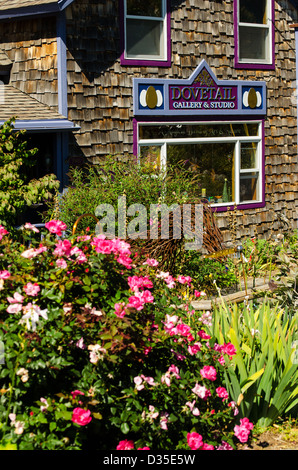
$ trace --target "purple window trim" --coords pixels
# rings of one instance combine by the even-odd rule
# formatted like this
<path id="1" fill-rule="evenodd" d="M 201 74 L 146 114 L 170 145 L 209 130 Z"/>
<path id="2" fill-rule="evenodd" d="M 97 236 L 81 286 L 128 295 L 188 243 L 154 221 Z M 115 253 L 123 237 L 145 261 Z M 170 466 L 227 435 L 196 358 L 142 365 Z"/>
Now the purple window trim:
<path id="1" fill-rule="evenodd" d="M 225 212 L 229 210 L 246 210 L 251 209 L 262 208 L 266 206 L 265 197 L 265 119 L 263 118 L 258 119 L 257 117 L 247 117 L 244 120 L 242 115 L 237 120 L 237 116 L 233 116 L 230 122 L 253 121 L 257 120 L 261 122 L 262 146 L 262 154 L 261 165 L 260 169 L 262 180 L 262 194 L 261 201 L 253 203 L 241 203 L 236 206 L 236 209 L 235 208 L 234 204 L 230 204 L 223 206 L 213 206 L 211 210 L 218 212 Z M 138 125 L 144 123 L 161 123 L 159 124 L 170 122 L 181 122 L 181 116 L 180 119 L 176 115 L 175 119 L 161 119 L 143 118 L 141 119 L 133 118 L 133 154 L 137 160 L 138 150 Z M 183 122 L 191 122 L 214 121 L 214 117 L 207 117 L 203 120 L 198 120 L 195 116 L 189 119 L 182 119 Z M 217 122 L 223 121 L 227 121 L 227 116 L 222 116 L 217 118 Z"/>
<path id="2" fill-rule="evenodd" d="M 251 63 L 239 62 L 238 48 L 239 44 L 238 31 L 238 0 L 234 0 L 234 15 L 233 13 L 234 21 L 234 27 L 235 49 L 235 65 L 234 63 L 236 69 L 242 69 L 265 70 L 275 70 L 275 30 L 274 26 L 275 22 L 275 15 L 274 0 L 271 0 L 271 4 L 272 26 L 271 30 L 272 34 L 271 40 L 272 56 L 272 63 L 266 63 L 262 64 L 258 63 Z"/>
<path id="3" fill-rule="evenodd" d="M 120 65 L 139 66 L 170 67 L 171 63 L 171 25 L 170 4 L 170 0 L 166 0 L 166 58 L 161 60 L 154 59 L 131 59 L 125 58 L 125 31 L 124 20 L 125 22 L 124 13 L 124 0 L 120 0 L 119 5 L 120 34 L 120 49 L 121 47 Z"/>

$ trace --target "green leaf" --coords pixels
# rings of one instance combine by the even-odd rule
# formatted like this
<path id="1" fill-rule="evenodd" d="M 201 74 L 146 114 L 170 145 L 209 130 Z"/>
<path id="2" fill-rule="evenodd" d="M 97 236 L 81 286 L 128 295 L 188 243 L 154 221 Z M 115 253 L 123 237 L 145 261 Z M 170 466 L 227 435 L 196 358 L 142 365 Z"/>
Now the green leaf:
<path id="1" fill-rule="evenodd" d="M 129 423 L 124 422 L 126 423 L 122 423 L 120 427 L 121 430 L 123 434 L 128 434 L 129 430 L 130 432 L 130 428 L 128 424 Z"/>
<path id="2" fill-rule="evenodd" d="M 244 393 L 252 384 L 256 382 L 256 381 L 263 373 L 264 372 L 264 368 L 262 368 L 262 369 L 252 375 L 245 380 L 241 387 L 241 392 Z"/>
<path id="3" fill-rule="evenodd" d="M 17 444 L 13 444 L 9 442 L 5 443 L 1 445 L 0 446 L 0 450 L 16 450 L 18 449 Z"/>

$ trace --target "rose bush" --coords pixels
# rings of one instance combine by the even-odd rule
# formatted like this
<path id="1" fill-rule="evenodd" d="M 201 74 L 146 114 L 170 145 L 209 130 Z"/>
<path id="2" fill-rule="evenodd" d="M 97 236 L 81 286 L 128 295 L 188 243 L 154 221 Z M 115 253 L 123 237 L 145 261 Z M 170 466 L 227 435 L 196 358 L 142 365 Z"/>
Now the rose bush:
<path id="1" fill-rule="evenodd" d="M 212 320 L 210 314 L 191 310 L 190 301 L 197 294 L 189 276 L 174 277 L 159 270 L 157 261 L 148 259 L 136 266 L 129 244 L 120 239 L 110 240 L 87 233 L 62 239 L 66 226 L 60 221 L 51 220 L 42 235 L 27 223 L 16 241 L 6 231 L 1 233 L 0 248 L 0 340 L 4 346 L 4 360 L 0 367 L 0 445 L 19 449 L 66 450 L 159 449 L 163 450 L 188 449 L 234 449 L 235 443 L 249 440 L 253 425 L 238 412 L 237 404 L 230 400 L 223 380 L 225 370 L 230 365 L 236 350 L 231 343 L 217 345 L 204 329 Z"/>

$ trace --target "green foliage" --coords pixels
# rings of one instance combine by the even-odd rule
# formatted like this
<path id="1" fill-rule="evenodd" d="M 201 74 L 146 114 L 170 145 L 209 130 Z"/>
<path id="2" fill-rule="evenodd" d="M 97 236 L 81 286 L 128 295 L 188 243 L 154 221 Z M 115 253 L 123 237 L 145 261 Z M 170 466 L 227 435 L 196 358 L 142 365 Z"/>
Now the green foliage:
<path id="1" fill-rule="evenodd" d="M 184 255 L 183 261 L 180 269 L 182 274 L 189 274 L 197 284 L 199 289 L 203 291 L 208 295 L 216 294 L 218 289 L 224 291 L 233 288 L 237 285 L 237 277 L 235 273 L 234 265 L 230 258 L 227 258 L 224 263 L 222 260 L 204 258 L 199 252 L 187 251 Z M 215 286 L 214 280 L 216 284 Z"/>
<path id="2" fill-rule="evenodd" d="M 284 416 L 292 410 L 298 402 L 298 365 L 297 356 L 298 322 L 297 313 L 292 315 L 278 305 L 273 308 L 271 303 L 266 301 L 259 306 L 250 305 L 242 307 L 235 305 L 231 308 L 224 304 L 214 309 L 214 316 L 212 326 L 212 333 L 219 343 L 226 341 L 231 341 L 237 350 L 234 360 L 234 365 L 226 371 L 226 382 L 230 393 L 235 401 L 241 401 L 241 412 L 252 419 L 259 427 L 268 427 L 279 417 Z"/>
<path id="3" fill-rule="evenodd" d="M 54 204 L 46 216 L 47 220 L 57 216 L 67 224 L 69 228 L 73 226 L 78 218 L 84 214 L 95 214 L 96 207 L 101 204 L 109 204 L 115 209 L 116 235 L 117 233 L 118 209 L 118 198 L 125 196 L 127 208 L 135 203 L 143 205 L 147 210 L 149 221 L 150 211 L 150 204 L 157 204 L 161 202 L 170 205 L 174 203 L 183 203 L 190 199 L 194 204 L 195 200 L 192 196 L 196 186 L 196 177 L 179 162 L 175 167 L 168 167 L 166 175 L 162 172 L 153 174 L 151 167 L 147 164 L 137 163 L 135 159 L 130 159 L 123 161 L 111 156 L 106 158 L 103 163 L 85 168 L 73 168 L 70 172 L 71 185 L 66 189 L 59 199 L 59 208 Z M 86 218 L 80 222 L 79 229 L 84 230 L 89 226 L 93 230 L 96 222 L 91 218 Z M 127 224 L 130 219 L 128 215 Z"/>
<path id="4" fill-rule="evenodd" d="M 27 143 L 24 138 L 24 131 L 14 131 L 14 118 L 3 124 L 0 128 L 0 222 L 4 225 L 11 227 L 15 225 L 19 216 L 25 211 L 27 206 L 51 199 L 52 195 L 58 189 L 59 184 L 54 175 L 48 175 L 38 180 L 32 180 L 28 182 L 27 170 L 35 164 L 34 157 L 38 149 L 27 149 Z"/>
<path id="5" fill-rule="evenodd" d="M 16 446 L 20 450 L 113 450 L 124 440 L 133 441 L 135 449 L 146 447 L 163 450 L 189 449 L 187 438 L 189 433 L 199 433 L 205 443 L 216 448 L 224 441 L 234 448 L 237 440 L 234 428 L 238 420 L 228 396 L 220 395 L 225 391 L 223 378 L 231 362 L 230 356 L 212 347 L 210 337 L 205 334 L 204 320 L 200 313 L 191 310 L 189 301 L 182 302 L 185 278 L 175 280 L 175 288 L 168 287 L 164 275 L 149 263 L 134 266 L 130 257 L 129 245 L 120 240 L 104 240 L 89 234 L 62 240 L 60 232 L 66 228 L 60 221 L 51 221 L 46 227 L 42 241 L 29 225 L 24 226 L 22 240 L 13 240 L 1 227 L 0 290 L 0 340 L 4 346 L 4 364 L 0 364 L 0 444 Z M 220 360 L 224 354 L 225 364 Z"/>

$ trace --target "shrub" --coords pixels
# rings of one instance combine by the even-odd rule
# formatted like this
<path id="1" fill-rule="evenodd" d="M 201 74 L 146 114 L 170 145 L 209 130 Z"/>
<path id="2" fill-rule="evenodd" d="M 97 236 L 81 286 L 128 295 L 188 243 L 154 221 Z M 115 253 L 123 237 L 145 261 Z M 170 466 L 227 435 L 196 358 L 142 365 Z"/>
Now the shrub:
<path id="1" fill-rule="evenodd" d="M 187 273 L 191 276 L 193 280 L 198 286 L 200 290 L 202 290 L 207 294 L 217 294 L 217 288 L 221 289 L 222 293 L 236 287 L 238 282 L 233 262 L 228 257 L 225 261 L 209 258 L 211 259 L 205 258 L 199 253 L 190 251 L 189 252 L 185 252 L 183 262 L 180 269 L 182 274 Z M 214 281 L 216 281 L 216 286 L 214 282 Z"/>
<path id="2" fill-rule="evenodd" d="M 24 131 L 14 131 L 14 118 L 3 124 L 0 128 L 0 223 L 11 228 L 17 223 L 21 215 L 25 212 L 26 208 L 34 204 L 51 200 L 55 192 L 59 187 L 59 183 L 54 175 L 47 175 L 41 178 L 28 181 L 27 173 L 29 168 L 36 164 L 34 157 L 38 149 L 28 149 L 26 140 L 24 138 Z"/>
<path id="3" fill-rule="evenodd" d="M 0 340 L 4 347 L 4 360 L 0 368 L 0 443 L 3 448 L 34 449 L 39 450 L 78 449 L 105 450 L 134 448 L 167 449 L 234 449 L 237 442 L 247 442 L 253 425 L 238 413 L 237 405 L 230 399 L 223 381 L 225 370 L 229 367 L 236 350 L 231 344 L 224 344 L 219 351 L 205 331 L 207 318 L 190 309 L 192 289 L 190 277 L 182 276 L 172 279 L 170 275 L 159 271 L 154 260 L 147 260 L 135 267 L 128 243 L 118 239 L 109 240 L 86 233 L 82 236 L 61 238 L 66 228 L 64 223 L 54 220 L 47 223 L 43 239 L 29 223 L 24 226 L 23 237 L 25 243 L 12 239 L 5 229 L 1 228 L 0 286 Z M 185 297 L 185 285 L 188 293 Z"/>
<path id="4" fill-rule="evenodd" d="M 55 214 L 70 227 L 74 225 L 77 219 L 84 214 L 95 214 L 96 207 L 100 204 L 110 204 L 115 209 L 116 225 L 117 230 L 118 210 L 118 198 L 125 195 L 127 208 L 135 203 L 144 205 L 147 209 L 149 221 L 149 210 L 150 204 L 158 204 L 161 200 L 166 204 L 179 203 L 185 202 L 191 196 L 192 202 L 195 202 L 196 177 L 181 164 L 168 168 L 166 176 L 163 172 L 152 174 L 147 164 L 137 165 L 135 159 L 121 160 L 109 155 L 101 165 L 96 165 L 85 168 L 72 168 L 70 172 L 71 185 L 66 189 L 59 199 L 59 206 L 53 205 L 46 218 L 48 221 Z M 89 226 L 94 230 L 95 224 L 93 219 L 86 218 L 80 222 L 80 230 L 84 230 Z M 126 220 L 129 222 L 129 215 Z"/>

